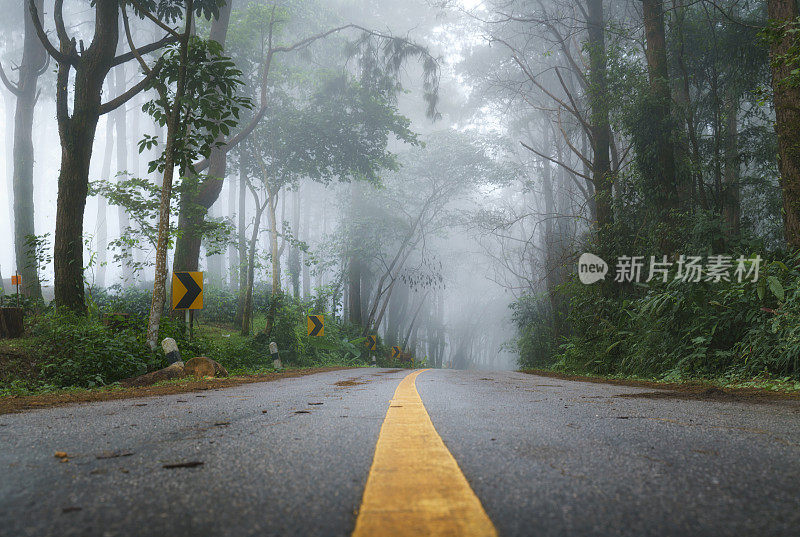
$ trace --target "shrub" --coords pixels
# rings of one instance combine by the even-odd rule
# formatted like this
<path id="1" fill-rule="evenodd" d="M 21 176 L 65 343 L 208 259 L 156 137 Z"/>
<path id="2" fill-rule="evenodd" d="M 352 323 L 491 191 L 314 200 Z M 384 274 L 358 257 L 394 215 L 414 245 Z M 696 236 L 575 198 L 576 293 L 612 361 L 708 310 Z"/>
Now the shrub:
<path id="1" fill-rule="evenodd" d="M 40 358 L 42 379 L 60 387 L 72 386 L 85 387 L 93 387 L 106 384 L 141 373 L 145 372 L 151 360 L 150 354 L 146 349 L 143 337 L 130 330 L 111 330 L 95 319 L 78 316 L 70 312 L 63 312 L 54 310 L 41 317 L 31 333 L 36 339 L 36 351 Z"/>

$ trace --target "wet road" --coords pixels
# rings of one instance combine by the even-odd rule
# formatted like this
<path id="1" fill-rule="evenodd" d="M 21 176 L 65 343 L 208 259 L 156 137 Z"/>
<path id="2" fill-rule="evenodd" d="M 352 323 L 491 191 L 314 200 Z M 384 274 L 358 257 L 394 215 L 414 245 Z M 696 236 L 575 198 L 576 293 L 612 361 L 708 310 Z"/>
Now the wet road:
<path id="1" fill-rule="evenodd" d="M 162 536 L 247 535 L 349 535 L 353 532 L 382 426 L 396 388 L 409 372 L 360 368 L 198 393 L 96 403 L 0 416 L 0 535 Z M 439 370 L 422 372 L 415 386 L 432 423 L 500 535 L 797 535 L 800 519 L 800 404 L 793 402 L 761 404 L 651 398 L 652 390 L 558 380 L 511 372 L 474 372 Z M 68 453 L 68 463 L 53 456 L 56 450 Z"/>

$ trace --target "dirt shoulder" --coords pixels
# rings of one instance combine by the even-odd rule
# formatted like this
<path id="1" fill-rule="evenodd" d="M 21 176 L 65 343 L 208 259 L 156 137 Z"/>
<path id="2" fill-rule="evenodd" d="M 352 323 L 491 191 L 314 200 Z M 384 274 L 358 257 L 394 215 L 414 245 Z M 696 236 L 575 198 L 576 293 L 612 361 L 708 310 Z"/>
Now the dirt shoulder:
<path id="1" fill-rule="evenodd" d="M 783 401 L 800 401 L 800 392 L 794 391 L 777 391 L 763 388 L 751 387 L 720 387 L 712 382 L 692 381 L 679 383 L 671 382 L 660 382 L 643 380 L 608 378 L 569 374 L 545 370 L 525 369 L 520 372 L 533 375 L 557 379 L 653 389 L 660 391 L 654 392 L 646 392 L 618 395 L 618 397 L 631 398 L 670 399 L 764 403 Z"/>
<path id="2" fill-rule="evenodd" d="M 21 412 L 28 410 L 56 407 L 79 403 L 115 400 L 187 393 L 213 389 L 233 387 L 246 384 L 271 381 L 353 368 L 341 367 L 329 367 L 325 368 L 311 368 L 288 370 L 283 372 L 231 377 L 227 378 L 187 379 L 156 385 L 143 387 L 121 388 L 114 387 L 89 390 L 69 391 L 47 394 L 24 396 L 13 396 L 0 398 L 0 415 Z"/>

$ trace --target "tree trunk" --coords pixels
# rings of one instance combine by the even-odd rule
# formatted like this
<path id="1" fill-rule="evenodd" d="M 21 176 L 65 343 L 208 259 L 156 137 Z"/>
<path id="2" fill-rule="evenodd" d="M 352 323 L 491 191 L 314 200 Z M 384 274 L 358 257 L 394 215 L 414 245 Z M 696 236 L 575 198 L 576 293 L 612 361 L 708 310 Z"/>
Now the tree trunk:
<path id="1" fill-rule="evenodd" d="M 145 158 L 144 155 L 139 153 L 137 143 L 142 137 L 140 122 L 142 103 L 141 95 L 135 99 L 135 103 L 132 107 L 136 112 L 132 114 L 132 132 L 129 137 L 129 154 L 133 154 L 130 171 L 132 177 L 139 178 L 141 172 L 140 165 L 140 161 Z M 142 251 L 139 247 L 134 247 L 132 252 L 134 265 L 133 270 L 133 275 L 134 281 L 139 281 L 141 277 L 140 271 L 143 264 Z"/>
<path id="2" fill-rule="evenodd" d="M 667 58 L 663 0 L 643 0 L 643 12 L 650 93 L 648 111 L 653 123 L 653 142 L 655 146 L 656 160 L 645 167 L 653 185 L 652 190 L 655 196 L 652 202 L 659 220 L 663 227 L 660 234 L 660 246 L 662 253 L 673 254 L 677 246 L 676 212 L 679 207 L 679 198 L 676 172 L 671 111 L 671 94 Z"/>
<path id="3" fill-rule="evenodd" d="M 740 231 L 740 163 L 738 141 L 738 117 L 739 103 L 737 98 L 730 97 L 726 99 L 725 124 L 725 140 L 724 149 L 725 153 L 724 172 L 723 212 L 726 224 L 726 235 L 730 238 L 738 235 Z"/>
<path id="4" fill-rule="evenodd" d="M 348 264 L 348 276 L 349 318 L 351 323 L 355 325 L 362 325 L 361 296 L 361 277 L 362 267 L 358 249 L 359 241 L 357 237 L 349 237 L 350 247 L 350 254 Z M 357 215 L 362 202 L 359 184 L 353 181 L 350 186 L 350 211 L 353 218 Z"/>
<path id="5" fill-rule="evenodd" d="M 126 106 L 121 106 L 113 113 L 116 130 L 116 167 L 117 173 L 128 172 L 128 135 Z M 115 67 L 115 76 L 116 94 L 122 94 L 125 90 L 126 85 L 125 68 L 124 64 Z M 117 213 L 119 232 L 121 236 L 125 235 L 130 224 L 128 215 L 124 207 L 118 205 Z M 133 260 L 131 251 L 126 248 L 126 253 L 131 256 L 129 260 L 122 265 L 122 277 L 124 282 L 129 283 L 133 278 L 133 270 L 130 264 Z M 123 176 L 117 176 L 117 181 L 125 180 Z"/>
<path id="6" fill-rule="evenodd" d="M 8 307 L 2 307 L 0 310 L 0 338 L 16 338 L 22 336 L 24 332 L 24 308 Z"/>
<path id="7" fill-rule="evenodd" d="M 288 265 L 287 267 L 289 274 L 293 296 L 300 299 L 300 271 L 301 273 L 300 250 L 296 245 L 292 245 L 289 255 Z M 299 187 L 293 191 L 292 204 L 292 233 L 296 240 L 299 238 L 301 232 L 300 225 L 300 192 Z"/>
<path id="8" fill-rule="evenodd" d="M 244 295 L 243 310 L 241 326 L 241 333 L 244 337 L 249 335 L 252 322 L 253 308 L 253 296 L 254 278 L 255 256 L 258 240 L 258 234 L 260 227 L 260 222 L 266 205 L 260 204 L 255 190 L 251 189 L 255 201 L 256 209 L 256 214 L 253 223 L 253 228 L 249 245 L 249 249 L 247 261 L 246 282 L 244 289 Z"/>
<path id="9" fill-rule="evenodd" d="M 548 162 L 543 162 L 543 170 L 542 179 L 545 208 L 544 234 L 545 260 L 545 284 L 547 288 L 547 293 L 551 308 L 553 336 L 557 342 L 561 334 L 560 320 L 561 316 L 561 309 L 560 296 L 556 287 L 561 283 L 558 279 L 558 266 L 560 254 L 556 250 L 558 241 L 555 235 L 555 227 L 553 223 L 556 211 L 551 169 Z"/>
<path id="10" fill-rule="evenodd" d="M 35 235 L 34 202 L 34 149 L 32 137 L 35 106 L 38 98 L 37 91 L 38 79 L 47 60 L 46 52 L 38 38 L 34 29 L 30 12 L 23 3 L 25 31 L 22 60 L 18 69 L 19 75 L 16 92 L 16 106 L 14 122 L 13 170 L 14 214 L 14 240 L 17 271 L 22 277 L 21 291 L 24 295 L 38 299 L 42 298 L 37 261 L 28 247 L 27 238 Z M 43 0 L 35 0 L 37 9 L 41 12 Z"/>
<path id="11" fill-rule="evenodd" d="M 246 210 L 246 193 L 247 183 L 246 166 L 244 162 L 245 155 L 241 155 L 240 160 L 239 189 L 238 193 L 239 197 L 238 228 L 238 249 L 240 262 L 239 277 L 239 287 L 238 304 L 235 324 L 242 327 L 248 282 L 247 267 L 249 267 L 249 261 L 247 266 L 242 265 L 247 257 L 246 224 L 245 216 Z"/>
<path id="12" fill-rule="evenodd" d="M 674 150 L 671 114 L 671 96 L 666 49 L 663 0 L 643 0 L 643 9 L 646 43 L 646 52 L 650 89 L 652 117 L 656 128 L 655 138 L 657 162 L 653 180 L 659 188 L 659 197 L 657 201 L 662 217 L 662 221 L 671 224 L 669 213 L 678 209 L 678 192 L 676 180 Z"/>
<path id="13" fill-rule="evenodd" d="M 603 5 L 602 0 L 587 0 L 588 16 L 587 25 L 589 41 L 590 72 L 589 76 L 590 84 L 589 97 L 591 112 L 592 147 L 593 151 L 592 176 L 595 192 L 598 235 L 601 249 L 605 247 L 604 235 L 608 227 L 613 224 L 613 214 L 612 197 L 613 179 L 611 175 L 610 156 L 610 141 L 611 137 L 609 121 L 608 101 L 607 62 L 605 46 Z"/>
<path id="14" fill-rule="evenodd" d="M 311 280 L 309 263 L 310 257 L 307 251 L 302 254 L 302 291 L 304 300 L 308 300 L 311 295 Z M 310 218 L 311 214 L 309 190 L 306 190 L 306 204 L 303 208 L 302 240 L 308 245 L 310 240 Z"/>
<path id="15" fill-rule="evenodd" d="M 10 133 L 7 129 L 4 133 L 5 145 L 5 176 L 6 192 L 8 216 L 8 220 L 6 229 L 14 230 L 14 210 L 13 206 L 14 202 L 13 181 L 14 170 L 13 163 L 13 154 L 14 140 Z M 7 124 L 11 119 L 13 117 L 16 104 L 16 96 L 10 91 L 3 92 L 5 108 L 5 120 Z"/>
<path id="16" fill-rule="evenodd" d="M 278 243 L 278 236 L 276 211 L 279 191 L 273 191 L 271 187 L 268 187 L 268 199 L 267 206 L 270 229 L 269 235 L 272 270 L 272 287 L 270 303 L 265 329 L 267 336 L 271 335 L 276 313 L 277 305 L 277 301 L 281 291 L 281 282 L 280 253 Z M 265 184 L 267 184 L 266 177 Z"/>
<path id="17" fill-rule="evenodd" d="M 772 81 L 776 119 L 776 131 L 778 139 L 780 182 L 783 200 L 783 217 L 785 238 L 790 249 L 800 249 L 800 88 L 787 85 L 784 80 L 791 74 L 792 68 L 779 59 L 795 44 L 796 33 L 786 33 L 771 45 Z M 798 8 L 796 0 L 768 0 L 767 5 L 769 19 L 782 23 L 790 22 L 798 17 Z"/>
<path id="18" fill-rule="evenodd" d="M 93 40 L 75 67 L 72 114 L 70 116 L 68 107 L 70 70 L 74 67 L 69 62 L 59 62 L 56 93 L 56 112 L 62 154 L 59 174 L 53 260 L 54 264 L 54 298 L 57 306 L 68 308 L 81 314 L 86 314 L 83 267 L 83 223 L 88 187 L 89 169 L 96 129 L 99 118 L 103 83 L 112 66 L 119 36 L 118 28 L 119 6 L 116 0 L 95 3 L 95 28 Z M 74 57 L 76 45 L 74 41 L 61 43 L 61 54 Z"/>
<path id="19" fill-rule="evenodd" d="M 169 241 L 170 204 L 175 166 L 176 141 L 181 123 L 180 117 L 181 103 L 185 91 L 187 72 L 189 38 L 193 22 L 192 0 L 189 0 L 186 11 L 186 26 L 180 41 L 180 61 L 174 98 L 167 120 L 167 138 L 165 150 L 165 165 L 162 184 L 159 212 L 158 235 L 156 249 L 156 261 L 153 292 L 147 329 L 147 342 L 150 348 L 154 353 L 157 347 L 159 326 L 166 298 L 167 266 L 167 252 Z M 173 264 L 173 271 L 178 268 Z"/>
<path id="20" fill-rule="evenodd" d="M 229 271 L 229 286 L 232 293 L 237 294 L 239 287 L 239 279 L 240 261 L 237 247 L 233 240 L 235 238 L 231 236 L 231 241 L 227 248 Z M 228 217 L 232 223 L 236 213 L 236 184 L 231 178 L 228 182 L 227 202 L 228 200 Z"/>
<path id="21" fill-rule="evenodd" d="M 181 195 L 178 227 L 180 231 L 176 240 L 173 265 L 175 270 L 196 271 L 199 264 L 199 258 L 202 238 L 199 230 L 201 228 L 208 210 L 217 200 L 222 190 L 227 167 L 226 150 L 222 148 L 214 148 L 209 157 L 209 166 L 207 178 L 199 184 L 196 192 L 186 191 Z M 220 8 L 218 17 L 212 21 L 209 38 L 225 46 L 231 12 L 234 0 L 230 0 Z M 220 135 L 218 142 L 224 141 L 224 136 Z"/>
<path id="22" fill-rule="evenodd" d="M 97 259 L 98 265 L 97 270 L 96 285 L 100 288 L 105 288 L 106 284 L 106 269 L 108 244 L 107 205 L 107 201 L 102 195 L 98 197 L 97 214 L 97 251 L 98 255 Z M 112 155 L 114 147 L 114 120 L 113 116 L 107 116 L 105 128 L 106 129 L 104 155 L 100 175 L 100 179 L 106 181 L 110 181 Z"/>

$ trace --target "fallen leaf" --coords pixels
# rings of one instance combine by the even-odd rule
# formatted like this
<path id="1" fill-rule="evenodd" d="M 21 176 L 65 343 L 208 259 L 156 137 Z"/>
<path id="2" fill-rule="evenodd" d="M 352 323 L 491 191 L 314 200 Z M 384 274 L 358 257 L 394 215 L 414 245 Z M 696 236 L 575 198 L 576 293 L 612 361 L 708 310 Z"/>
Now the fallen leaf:
<path id="1" fill-rule="evenodd" d="M 56 451 L 54 455 L 57 458 L 64 458 L 68 457 L 68 454 L 66 452 L 60 451 Z"/>
<path id="2" fill-rule="evenodd" d="M 74 512 L 82 510 L 82 507 L 72 506 L 70 507 L 66 507 L 62 508 L 62 513 L 67 513 Z"/>
<path id="3" fill-rule="evenodd" d="M 295 411 L 295 414 L 309 414 L 310 412 L 311 411 L 303 410 L 298 410 L 300 411 Z"/>

